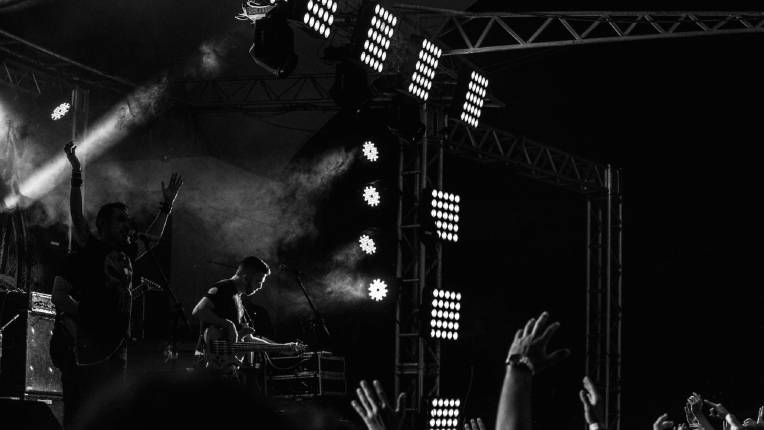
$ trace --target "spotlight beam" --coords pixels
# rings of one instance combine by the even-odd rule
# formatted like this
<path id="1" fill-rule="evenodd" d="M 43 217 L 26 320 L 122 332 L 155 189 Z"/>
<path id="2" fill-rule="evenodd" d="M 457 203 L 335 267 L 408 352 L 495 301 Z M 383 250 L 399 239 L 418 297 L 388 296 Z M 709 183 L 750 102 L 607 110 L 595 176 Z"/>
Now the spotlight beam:
<path id="1" fill-rule="evenodd" d="M 78 144 L 77 154 L 84 160 L 97 158 L 125 138 L 132 128 L 143 123 L 156 113 L 158 100 L 164 95 L 167 87 L 166 79 L 161 82 L 144 86 L 138 89 L 113 107 L 110 111 L 100 118 L 96 124 L 90 128 L 84 138 Z M 21 198 L 36 200 L 46 194 L 65 178 L 69 164 L 62 150 L 59 155 L 50 160 L 43 166 L 21 181 L 19 187 L 19 194 L 10 194 L 4 197 L 3 203 L 6 208 L 11 209 L 19 205 Z"/>

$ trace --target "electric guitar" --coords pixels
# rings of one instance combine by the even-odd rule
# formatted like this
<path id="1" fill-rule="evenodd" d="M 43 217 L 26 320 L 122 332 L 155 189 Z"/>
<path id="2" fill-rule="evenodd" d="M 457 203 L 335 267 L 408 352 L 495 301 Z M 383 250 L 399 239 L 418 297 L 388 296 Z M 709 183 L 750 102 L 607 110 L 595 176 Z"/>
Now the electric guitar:
<path id="1" fill-rule="evenodd" d="M 307 349 L 306 345 L 298 342 L 282 343 L 263 343 L 251 341 L 238 341 L 230 331 L 212 326 L 205 329 L 204 336 L 205 347 L 204 354 L 204 367 L 214 372 L 227 376 L 234 376 L 242 364 L 242 354 L 249 352 L 264 352 L 294 354 L 300 354 Z"/>
<path id="2" fill-rule="evenodd" d="M 51 341 L 51 357 L 54 362 L 63 362 L 62 354 L 66 354 L 66 349 L 73 348 L 77 341 L 78 329 L 76 319 L 72 316 L 65 313 L 61 313 L 56 323 Z M 108 348 L 100 347 L 93 342 L 84 339 L 80 339 L 80 353 L 78 358 L 81 362 L 88 363 L 99 360 L 110 355 Z M 139 298 L 149 291 L 161 291 L 162 287 L 157 283 L 142 276 L 137 283 L 130 290 L 133 301 Z"/>

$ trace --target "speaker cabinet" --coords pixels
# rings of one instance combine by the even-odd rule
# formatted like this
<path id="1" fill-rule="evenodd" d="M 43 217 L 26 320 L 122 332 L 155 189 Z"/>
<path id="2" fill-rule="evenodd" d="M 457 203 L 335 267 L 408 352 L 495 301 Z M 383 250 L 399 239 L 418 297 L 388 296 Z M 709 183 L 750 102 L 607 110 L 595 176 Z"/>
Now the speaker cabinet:
<path id="1" fill-rule="evenodd" d="M 52 409 L 52 402 L 33 399 L 22 399 L 0 398 L 0 415 L 3 424 L 11 428 L 19 430 L 60 430 L 61 426 Z"/>
<path id="2" fill-rule="evenodd" d="M 0 363 L 0 394 L 8 396 L 23 396 L 31 394 L 62 395 L 60 372 L 52 363 L 49 352 L 49 346 L 54 323 L 54 316 L 44 312 L 24 311 L 21 317 L 10 326 L 3 335 L 2 356 Z"/>

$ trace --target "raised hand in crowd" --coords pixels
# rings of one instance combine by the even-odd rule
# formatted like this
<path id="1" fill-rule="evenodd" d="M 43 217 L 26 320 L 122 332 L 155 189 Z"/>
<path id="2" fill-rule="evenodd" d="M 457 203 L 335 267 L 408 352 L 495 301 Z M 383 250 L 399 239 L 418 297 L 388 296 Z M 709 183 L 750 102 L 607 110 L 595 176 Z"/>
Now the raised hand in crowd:
<path id="1" fill-rule="evenodd" d="M 673 429 L 674 425 L 673 421 L 668 419 L 668 415 L 669 414 L 665 413 L 660 416 L 656 420 L 653 425 L 653 430 L 669 430 Z"/>
<path id="2" fill-rule="evenodd" d="M 548 324 L 549 314 L 544 311 L 537 319 L 531 318 L 523 329 L 518 330 L 511 345 L 505 362 L 506 371 L 498 407 L 496 430 L 531 430 L 531 381 L 533 375 L 557 363 L 570 355 L 570 350 L 562 349 L 548 352 L 549 341 L 560 326 L 559 322 Z"/>
<path id="3" fill-rule="evenodd" d="M 464 427 L 465 430 L 486 430 L 486 428 L 481 418 L 476 418 L 478 419 L 465 420 Z"/>
<path id="4" fill-rule="evenodd" d="M 764 405 L 758 409 L 757 419 L 753 420 L 752 418 L 748 418 L 743 421 L 742 426 L 747 429 L 755 429 L 759 430 L 764 429 Z"/>
<path id="5" fill-rule="evenodd" d="M 381 384 L 377 379 L 373 381 L 374 390 L 367 381 L 363 380 L 360 383 L 360 387 L 356 389 L 356 394 L 359 400 L 354 400 L 350 403 L 357 413 L 361 418 L 369 430 L 400 430 L 405 420 L 405 413 L 403 410 L 403 402 L 405 398 L 405 393 L 401 393 L 397 398 L 395 410 L 391 409 L 387 396 L 384 391 Z"/>
<path id="6" fill-rule="evenodd" d="M 701 430 L 714 430 L 714 428 L 703 411 L 704 402 L 702 396 L 694 391 L 691 396 L 687 400 L 685 407 L 685 413 L 688 421 L 691 425 L 696 424 Z"/>
<path id="7" fill-rule="evenodd" d="M 604 430 L 606 426 L 603 421 L 602 404 L 601 399 L 597 390 L 590 378 L 587 376 L 583 378 L 583 383 L 584 389 L 579 391 L 579 396 L 583 406 L 585 419 L 590 430 Z"/>
<path id="8" fill-rule="evenodd" d="M 704 404 L 711 406 L 712 409 L 712 413 L 723 420 L 723 423 L 726 423 L 724 429 L 735 430 L 740 430 L 742 426 L 737 418 L 732 414 L 720 403 L 714 403 L 708 400 L 703 400 Z"/>

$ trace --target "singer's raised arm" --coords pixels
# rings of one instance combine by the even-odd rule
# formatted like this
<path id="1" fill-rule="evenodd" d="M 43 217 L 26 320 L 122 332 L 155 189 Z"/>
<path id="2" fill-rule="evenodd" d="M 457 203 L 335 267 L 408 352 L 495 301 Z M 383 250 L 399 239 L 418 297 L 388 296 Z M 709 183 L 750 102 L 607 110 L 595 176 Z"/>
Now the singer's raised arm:
<path id="1" fill-rule="evenodd" d="M 76 154 L 76 147 L 72 141 L 65 145 L 64 150 L 67 158 L 72 168 L 71 186 L 70 195 L 70 214 L 72 222 L 72 236 L 74 240 L 80 247 L 84 247 L 89 237 L 90 233 L 88 225 L 83 212 L 82 185 L 83 181 L 81 168 L 81 164 Z"/>
<path id="2" fill-rule="evenodd" d="M 173 172 L 169 182 L 166 187 L 164 180 L 161 185 L 162 187 L 163 200 L 160 205 L 160 211 L 149 226 L 138 242 L 138 250 L 137 259 L 139 259 L 158 244 L 164 232 L 165 227 L 173 206 L 174 202 L 183 183 L 183 179 L 178 173 Z"/>

